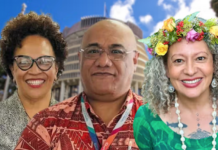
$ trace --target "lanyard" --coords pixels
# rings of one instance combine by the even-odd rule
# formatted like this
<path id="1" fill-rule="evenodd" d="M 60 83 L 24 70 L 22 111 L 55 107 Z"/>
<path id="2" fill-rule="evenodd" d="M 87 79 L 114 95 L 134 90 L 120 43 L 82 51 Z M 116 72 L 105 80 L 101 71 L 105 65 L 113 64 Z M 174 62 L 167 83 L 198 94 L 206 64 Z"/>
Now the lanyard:
<path id="1" fill-rule="evenodd" d="M 131 99 L 128 104 L 126 109 L 122 116 L 114 128 L 112 132 L 103 145 L 101 149 L 102 150 L 108 150 L 108 149 L 112 143 L 114 139 L 127 119 L 129 115 L 131 110 L 132 110 L 133 103 L 133 99 Z M 90 116 L 89 116 L 85 106 L 85 102 L 84 101 L 83 96 L 81 96 L 81 103 L 83 116 L 85 120 L 89 133 L 93 143 L 94 143 L 95 150 L 100 150 L 99 141 L 98 141 L 96 133 L 92 123 L 91 120 Z"/>

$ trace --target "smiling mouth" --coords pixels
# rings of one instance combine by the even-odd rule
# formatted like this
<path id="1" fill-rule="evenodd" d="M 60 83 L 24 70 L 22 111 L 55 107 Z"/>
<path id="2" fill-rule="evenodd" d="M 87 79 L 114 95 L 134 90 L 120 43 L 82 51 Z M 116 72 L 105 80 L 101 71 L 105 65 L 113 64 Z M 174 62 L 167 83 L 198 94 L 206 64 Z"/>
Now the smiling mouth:
<path id="1" fill-rule="evenodd" d="M 27 80 L 29 81 L 25 81 L 30 85 L 37 86 L 42 84 L 46 81 L 44 80 Z"/>
<path id="2" fill-rule="evenodd" d="M 115 76 L 113 74 L 109 73 L 95 73 L 92 75 L 97 76 Z"/>
<path id="3" fill-rule="evenodd" d="M 193 84 L 197 83 L 203 79 L 201 78 L 193 80 L 190 81 L 184 80 L 181 81 L 184 83 L 189 84 Z"/>

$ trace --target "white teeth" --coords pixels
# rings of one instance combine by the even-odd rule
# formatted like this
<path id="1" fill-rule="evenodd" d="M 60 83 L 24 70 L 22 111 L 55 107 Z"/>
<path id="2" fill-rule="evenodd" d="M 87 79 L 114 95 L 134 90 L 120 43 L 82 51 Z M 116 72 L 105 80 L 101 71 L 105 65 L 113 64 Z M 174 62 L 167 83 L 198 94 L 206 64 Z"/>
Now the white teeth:
<path id="1" fill-rule="evenodd" d="M 183 80 L 182 82 L 190 84 L 193 84 L 198 82 L 202 79 L 195 79 L 197 80 L 187 81 Z"/>
<path id="2" fill-rule="evenodd" d="M 45 81 L 43 80 L 28 80 L 27 83 L 31 85 L 39 85 L 43 83 Z"/>

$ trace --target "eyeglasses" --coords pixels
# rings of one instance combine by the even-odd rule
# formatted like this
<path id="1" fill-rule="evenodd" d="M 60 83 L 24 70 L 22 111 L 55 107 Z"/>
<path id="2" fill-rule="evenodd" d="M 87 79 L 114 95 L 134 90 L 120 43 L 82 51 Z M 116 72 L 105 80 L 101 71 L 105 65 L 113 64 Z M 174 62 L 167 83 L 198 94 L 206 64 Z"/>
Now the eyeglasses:
<path id="1" fill-rule="evenodd" d="M 21 70 L 26 71 L 32 67 L 34 62 L 35 62 L 38 68 L 43 71 L 47 71 L 52 67 L 53 63 L 55 60 L 55 58 L 51 56 L 42 56 L 35 59 L 32 59 L 31 57 L 23 55 L 18 55 L 20 56 L 15 56 L 13 60 L 15 61 L 17 65 Z"/>
<path id="2" fill-rule="evenodd" d="M 103 52 L 106 52 L 108 56 L 111 60 L 121 60 L 128 54 L 132 52 L 135 52 L 135 50 L 131 51 L 126 51 L 125 49 L 121 48 L 111 48 L 107 51 L 103 50 L 98 47 L 87 47 L 89 48 L 82 49 L 78 52 L 82 52 L 84 53 L 84 57 L 90 59 L 94 59 L 94 60 L 99 58 Z"/>

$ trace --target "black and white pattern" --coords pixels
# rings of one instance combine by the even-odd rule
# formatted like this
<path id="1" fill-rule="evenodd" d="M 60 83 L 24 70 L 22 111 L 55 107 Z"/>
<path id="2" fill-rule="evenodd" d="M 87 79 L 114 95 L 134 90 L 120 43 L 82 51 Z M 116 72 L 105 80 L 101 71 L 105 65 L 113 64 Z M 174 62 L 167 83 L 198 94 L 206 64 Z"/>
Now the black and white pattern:
<path id="1" fill-rule="evenodd" d="M 0 150 L 13 150 L 16 145 L 17 141 L 19 138 L 23 130 L 26 126 L 28 122 L 28 117 L 20 101 L 16 90 L 13 95 L 7 99 L 3 101 L 0 102 Z M 58 102 L 52 97 L 50 104 L 50 106 L 55 104 Z"/>

